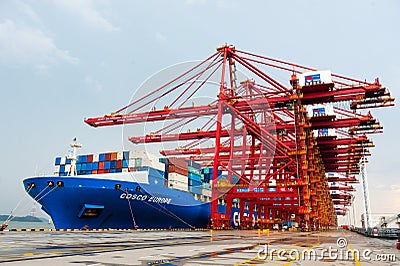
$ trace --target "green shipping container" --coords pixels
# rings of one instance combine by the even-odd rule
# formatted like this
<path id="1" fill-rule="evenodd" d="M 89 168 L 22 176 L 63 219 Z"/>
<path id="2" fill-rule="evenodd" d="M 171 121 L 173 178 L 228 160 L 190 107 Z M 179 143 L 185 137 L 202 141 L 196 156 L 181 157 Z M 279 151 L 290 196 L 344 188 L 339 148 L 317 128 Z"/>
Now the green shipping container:
<path id="1" fill-rule="evenodd" d="M 201 170 L 193 168 L 194 167 L 188 166 L 188 172 L 191 173 L 195 174 L 199 176 L 201 176 Z"/>

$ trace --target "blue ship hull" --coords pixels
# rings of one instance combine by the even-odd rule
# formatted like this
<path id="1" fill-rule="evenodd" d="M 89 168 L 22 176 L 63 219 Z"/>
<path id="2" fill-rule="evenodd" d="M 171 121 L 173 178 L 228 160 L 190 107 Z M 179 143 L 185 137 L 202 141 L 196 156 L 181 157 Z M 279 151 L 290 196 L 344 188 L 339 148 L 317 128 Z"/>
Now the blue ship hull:
<path id="1" fill-rule="evenodd" d="M 128 173 L 68 177 L 52 176 L 30 177 L 23 181 L 26 190 L 32 198 L 42 205 L 42 209 L 51 217 L 56 228 L 61 229 L 101 228 L 106 229 L 131 229 L 137 227 L 142 229 L 153 228 L 204 228 L 209 224 L 211 212 L 211 203 L 196 200 L 192 193 L 165 187 L 163 177 L 149 176 L 149 172 L 138 172 L 142 176 L 147 175 L 139 181 L 130 180 L 127 176 L 136 174 Z M 220 206 L 219 211 L 224 212 L 224 206 Z"/>

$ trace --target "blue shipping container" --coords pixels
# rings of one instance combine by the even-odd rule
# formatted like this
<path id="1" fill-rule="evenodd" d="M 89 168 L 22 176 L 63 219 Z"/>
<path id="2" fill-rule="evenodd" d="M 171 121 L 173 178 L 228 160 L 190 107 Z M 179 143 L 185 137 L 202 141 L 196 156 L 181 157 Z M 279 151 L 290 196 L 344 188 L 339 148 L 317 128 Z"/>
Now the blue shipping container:
<path id="1" fill-rule="evenodd" d="M 195 187 L 190 186 L 189 189 L 190 192 L 197 194 L 201 194 L 202 191 L 201 188 Z"/>
<path id="2" fill-rule="evenodd" d="M 195 186 L 199 187 L 202 186 L 202 183 L 198 181 L 192 180 L 194 179 L 189 179 L 188 181 L 188 185 L 191 186 Z"/>
<path id="3" fill-rule="evenodd" d="M 80 163 L 85 163 L 87 159 L 88 158 L 83 155 L 81 155 L 77 157 L 77 162 Z"/>
<path id="4" fill-rule="evenodd" d="M 103 161 L 101 162 L 105 161 L 105 153 L 100 153 L 99 156 L 99 161 Z"/>
<path id="5" fill-rule="evenodd" d="M 55 160 L 55 165 L 60 165 L 61 161 L 61 157 L 56 157 Z"/>
<path id="6" fill-rule="evenodd" d="M 114 160 L 112 161 L 111 161 L 110 165 L 110 169 L 116 169 L 116 161 Z"/>
<path id="7" fill-rule="evenodd" d="M 76 166 L 76 168 L 77 172 L 81 170 L 81 163 L 77 163 Z"/>
<path id="8" fill-rule="evenodd" d="M 92 165 L 92 170 L 98 170 L 98 162 L 93 162 Z"/>
<path id="9" fill-rule="evenodd" d="M 86 171 L 86 163 L 82 163 L 81 165 L 81 169 L 82 171 Z"/>
<path id="10" fill-rule="evenodd" d="M 124 151 L 123 154 L 123 159 L 125 160 L 129 160 L 129 151 Z"/>
<path id="11" fill-rule="evenodd" d="M 65 171 L 65 165 L 61 165 L 60 168 L 60 173 L 66 172 Z"/>
<path id="12" fill-rule="evenodd" d="M 110 169 L 110 173 L 116 173 L 116 169 Z"/>
<path id="13" fill-rule="evenodd" d="M 128 168 L 129 166 L 129 161 L 124 159 L 122 162 L 122 168 Z"/>
<path id="14" fill-rule="evenodd" d="M 105 161 L 104 164 L 104 169 L 106 170 L 110 169 L 110 161 Z"/>
<path id="15" fill-rule="evenodd" d="M 122 170 L 123 169 L 119 168 L 117 169 L 116 170 L 117 174 L 118 173 L 122 172 Z"/>
<path id="16" fill-rule="evenodd" d="M 201 176 L 197 175 L 193 173 L 188 172 L 190 173 L 188 173 L 188 178 L 194 180 L 199 181 L 197 182 L 201 182 Z"/>
<path id="17" fill-rule="evenodd" d="M 86 166 L 86 170 L 89 171 L 90 170 L 91 172 L 92 168 L 92 163 L 87 163 Z"/>
<path id="18" fill-rule="evenodd" d="M 71 159 L 66 159 L 66 164 L 71 164 Z"/>

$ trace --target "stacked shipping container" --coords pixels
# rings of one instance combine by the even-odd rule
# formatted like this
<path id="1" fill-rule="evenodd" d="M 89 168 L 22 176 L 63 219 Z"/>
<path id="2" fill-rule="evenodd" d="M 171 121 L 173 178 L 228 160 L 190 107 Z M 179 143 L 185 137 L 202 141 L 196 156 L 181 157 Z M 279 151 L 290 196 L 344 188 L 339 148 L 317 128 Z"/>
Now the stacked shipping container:
<path id="1" fill-rule="evenodd" d="M 188 179 L 189 191 L 196 194 L 202 194 L 202 180 L 201 165 L 192 161 L 187 161 L 188 167 Z"/>
<path id="2" fill-rule="evenodd" d="M 163 158 L 163 162 L 166 163 L 165 169 L 167 170 L 166 173 L 168 187 L 181 190 L 188 191 L 188 165 L 186 161 L 182 159 L 178 158 Z"/>
<path id="3" fill-rule="evenodd" d="M 200 164 L 193 161 L 189 161 L 179 158 L 162 158 L 158 159 L 155 155 L 150 154 L 145 151 L 122 151 L 120 152 L 111 152 L 96 154 L 78 155 L 76 164 L 77 175 L 86 175 L 112 173 L 130 172 L 135 171 L 147 171 L 151 172 L 156 176 L 163 176 L 166 180 L 165 185 L 170 188 L 186 191 L 206 196 L 211 197 L 211 188 L 210 181 L 212 177 L 213 168 L 206 168 L 202 169 Z M 55 169 L 54 174 L 57 176 L 69 176 L 71 168 L 71 159 L 65 156 L 55 158 Z M 219 170 L 219 176 L 223 172 Z"/>
<path id="4" fill-rule="evenodd" d="M 159 163 L 156 156 L 144 152 L 132 151 L 122 151 L 120 152 L 112 152 L 96 154 L 80 155 L 77 158 L 76 167 L 77 175 L 86 175 L 95 174 L 112 173 L 129 172 L 139 170 L 143 167 L 151 167 L 159 170 L 163 170 L 163 164 Z M 55 169 L 54 174 L 58 176 L 68 176 L 71 169 L 71 160 L 66 157 L 57 157 L 55 160 Z"/>

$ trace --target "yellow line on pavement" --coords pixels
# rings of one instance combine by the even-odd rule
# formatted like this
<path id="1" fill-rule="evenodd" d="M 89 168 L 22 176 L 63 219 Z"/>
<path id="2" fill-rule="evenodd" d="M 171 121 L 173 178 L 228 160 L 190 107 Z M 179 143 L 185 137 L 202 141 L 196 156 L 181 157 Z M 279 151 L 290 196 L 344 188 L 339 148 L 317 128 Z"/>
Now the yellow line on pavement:
<path id="1" fill-rule="evenodd" d="M 352 253 L 353 257 L 355 261 L 356 266 L 360 266 L 361 265 L 359 260 L 351 244 L 347 241 L 348 245 L 349 248 Z M 343 232 L 344 237 L 347 239 L 347 237 L 345 233 Z"/>

